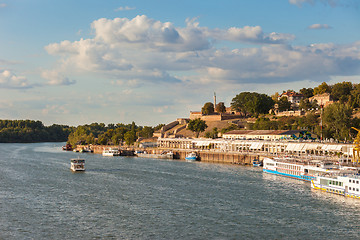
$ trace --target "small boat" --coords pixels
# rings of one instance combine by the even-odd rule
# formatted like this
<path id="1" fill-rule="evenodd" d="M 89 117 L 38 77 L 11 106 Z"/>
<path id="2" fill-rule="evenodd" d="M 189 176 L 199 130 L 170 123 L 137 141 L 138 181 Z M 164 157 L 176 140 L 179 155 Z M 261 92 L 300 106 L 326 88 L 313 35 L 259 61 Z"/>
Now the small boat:
<path id="1" fill-rule="evenodd" d="M 156 154 L 148 153 L 145 151 L 137 151 L 135 154 L 139 157 L 147 158 L 151 158 L 166 159 L 173 159 L 174 155 L 173 157 L 173 153 L 172 151 L 168 152 L 165 151 L 159 154 Z"/>
<path id="2" fill-rule="evenodd" d="M 186 161 L 191 161 L 189 162 L 193 161 L 196 161 L 197 159 L 197 154 L 194 152 L 192 152 L 188 154 L 185 158 Z"/>
<path id="3" fill-rule="evenodd" d="M 67 151 L 72 151 L 73 149 L 71 144 L 67 144 L 64 146 L 62 146 L 62 150 Z"/>
<path id="4" fill-rule="evenodd" d="M 93 151 L 89 148 L 81 148 L 79 151 L 79 152 L 84 153 L 90 153 Z"/>
<path id="5" fill-rule="evenodd" d="M 263 162 L 258 159 L 254 159 L 253 162 L 252 161 L 254 167 L 259 167 L 263 166 Z"/>
<path id="6" fill-rule="evenodd" d="M 105 156 L 120 156 L 120 152 L 119 149 L 115 148 L 111 148 L 103 150 L 102 155 Z"/>
<path id="7" fill-rule="evenodd" d="M 71 164 L 70 169 L 75 172 L 78 171 L 85 171 L 85 160 L 83 159 L 77 158 L 73 158 L 75 159 L 71 159 Z"/>

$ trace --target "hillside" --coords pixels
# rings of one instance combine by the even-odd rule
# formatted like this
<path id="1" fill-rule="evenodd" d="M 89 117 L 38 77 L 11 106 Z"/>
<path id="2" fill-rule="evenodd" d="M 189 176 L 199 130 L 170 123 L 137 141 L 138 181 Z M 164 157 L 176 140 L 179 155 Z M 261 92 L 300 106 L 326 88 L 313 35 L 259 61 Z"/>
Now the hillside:
<path id="1" fill-rule="evenodd" d="M 204 132 L 200 133 L 199 137 L 204 137 L 206 133 L 206 132 L 211 131 L 216 127 L 218 130 L 219 131 L 224 128 L 226 128 L 232 125 L 233 123 L 231 122 L 237 122 L 235 121 L 224 120 L 222 121 L 206 121 L 207 126 L 208 126 L 206 130 Z M 165 133 L 171 136 L 172 135 L 174 134 L 175 130 L 180 128 L 184 127 L 183 129 L 179 130 L 176 134 L 176 135 L 180 135 L 184 137 L 195 137 L 196 134 L 195 133 L 191 131 L 186 129 L 185 124 L 180 124 L 166 131 Z"/>

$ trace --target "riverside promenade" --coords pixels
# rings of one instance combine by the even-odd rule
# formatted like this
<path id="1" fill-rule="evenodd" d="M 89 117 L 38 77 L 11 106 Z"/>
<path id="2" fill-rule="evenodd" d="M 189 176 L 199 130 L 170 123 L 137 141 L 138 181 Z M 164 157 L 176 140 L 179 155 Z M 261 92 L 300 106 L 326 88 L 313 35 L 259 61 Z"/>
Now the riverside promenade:
<path id="1" fill-rule="evenodd" d="M 305 161 L 316 160 L 326 160 L 338 162 L 344 165 L 352 164 L 351 162 L 353 154 L 353 145 L 349 144 L 326 143 L 312 142 L 286 141 L 243 140 L 209 139 L 165 138 L 159 138 L 157 142 L 158 147 L 149 148 L 114 146 L 103 145 L 77 146 L 77 148 L 90 147 L 94 153 L 101 154 L 104 149 L 115 148 L 120 150 L 122 156 L 135 156 L 135 151 L 141 151 L 146 150 L 148 153 L 159 154 L 170 151 L 174 152 L 174 159 L 184 160 L 187 154 L 194 151 L 202 162 L 209 162 L 229 164 L 251 165 L 254 159 L 262 160 L 265 157 L 294 157 Z"/>

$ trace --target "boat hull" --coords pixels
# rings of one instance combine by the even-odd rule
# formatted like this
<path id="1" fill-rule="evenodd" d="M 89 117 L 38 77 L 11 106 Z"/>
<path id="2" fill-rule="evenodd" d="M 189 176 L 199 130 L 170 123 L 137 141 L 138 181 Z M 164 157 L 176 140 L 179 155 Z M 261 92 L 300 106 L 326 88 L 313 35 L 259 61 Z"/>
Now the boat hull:
<path id="1" fill-rule="evenodd" d="M 198 160 L 197 159 L 197 157 L 186 157 L 185 160 L 190 162 Z"/>
<path id="2" fill-rule="evenodd" d="M 296 179 L 305 181 L 309 181 L 309 182 L 315 178 L 313 176 L 301 175 L 300 176 L 284 173 L 272 170 L 267 169 L 263 169 L 263 172 L 277 175 L 286 177 Z"/>
<path id="3" fill-rule="evenodd" d="M 150 158 L 165 159 L 173 159 L 173 155 L 167 154 L 150 154 L 142 153 L 138 153 L 137 156 L 139 157 L 146 158 Z"/>

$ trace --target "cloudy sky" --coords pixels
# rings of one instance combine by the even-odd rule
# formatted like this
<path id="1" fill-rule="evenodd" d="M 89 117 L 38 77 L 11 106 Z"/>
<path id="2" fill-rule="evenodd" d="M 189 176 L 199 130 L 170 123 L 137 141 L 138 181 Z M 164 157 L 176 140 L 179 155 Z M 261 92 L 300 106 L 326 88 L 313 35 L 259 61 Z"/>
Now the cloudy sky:
<path id="1" fill-rule="evenodd" d="M 179 117 L 188 117 L 190 111 L 198 111 L 204 103 L 212 100 L 215 91 L 218 99 L 229 106 L 232 98 L 241 91 L 254 91 L 270 95 L 283 90 L 317 86 L 324 81 L 331 84 L 342 81 L 360 82 L 360 5 L 358 0 L 223 0 L 184 0 L 180 1 L 164 0 L 31 0 L 0 0 L 0 119 L 26 119 L 39 120 L 48 125 L 55 123 L 75 126 L 94 122 L 113 123 L 130 123 L 134 121 L 139 125 L 154 125 L 171 122 Z"/>

